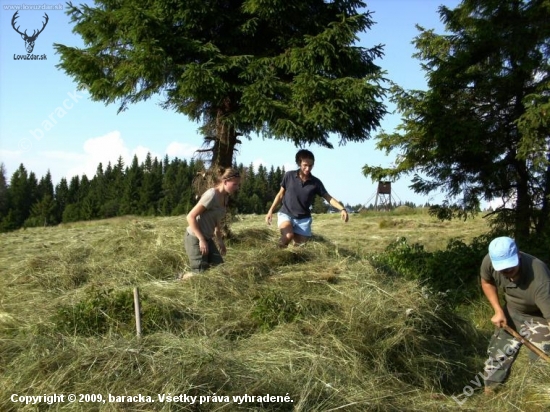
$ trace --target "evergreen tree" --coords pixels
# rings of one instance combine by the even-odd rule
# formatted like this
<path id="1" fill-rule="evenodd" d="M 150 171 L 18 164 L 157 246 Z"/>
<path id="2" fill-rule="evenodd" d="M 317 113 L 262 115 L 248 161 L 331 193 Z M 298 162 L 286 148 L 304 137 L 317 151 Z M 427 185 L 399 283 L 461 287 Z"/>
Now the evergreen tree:
<path id="1" fill-rule="evenodd" d="M 62 216 L 62 221 L 65 223 L 77 221 L 81 220 L 81 215 L 80 210 L 81 206 L 80 201 L 80 176 L 73 176 L 70 181 L 68 188 L 67 195 L 67 203 L 65 206 Z"/>
<path id="2" fill-rule="evenodd" d="M 255 184 L 256 177 L 255 176 L 254 165 L 251 163 L 247 168 L 243 168 L 242 164 L 238 167 L 243 171 L 241 174 L 241 183 L 240 188 L 237 194 L 237 205 L 238 213 L 245 214 L 255 213 L 254 210 L 255 206 L 253 202 L 252 198 L 254 194 Z"/>
<path id="3" fill-rule="evenodd" d="M 262 214 L 264 211 L 264 205 L 261 198 L 260 197 L 257 193 L 253 193 L 253 194 L 248 201 L 248 213 L 251 214 Z"/>
<path id="4" fill-rule="evenodd" d="M 318 196 L 316 196 L 312 207 L 312 213 L 316 213 L 321 214 L 325 213 L 329 210 L 329 206 L 328 205 L 322 197 Z"/>
<path id="5" fill-rule="evenodd" d="M 267 183 L 267 171 L 265 167 L 261 163 L 258 167 L 258 170 L 254 180 L 254 194 L 258 196 L 258 200 L 257 205 L 255 205 L 253 209 L 253 213 L 260 214 L 265 213 L 265 205 L 269 200 L 268 196 Z"/>
<path id="6" fill-rule="evenodd" d="M 87 194 L 83 193 L 84 197 L 82 200 L 81 211 L 81 215 L 83 219 L 88 220 L 96 219 L 102 217 L 102 208 L 106 201 L 107 187 L 106 178 L 101 161 L 96 169 L 96 173 L 90 182 Z"/>
<path id="7" fill-rule="evenodd" d="M 80 205 L 75 203 L 67 204 L 63 212 L 62 218 L 62 222 L 65 223 L 74 222 L 82 220 L 80 210 Z"/>
<path id="8" fill-rule="evenodd" d="M 139 164 L 137 155 L 134 155 L 131 166 L 127 171 L 126 175 L 124 193 L 123 191 L 122 200 L 121 211 L 123 215 L 134 214 L 140 214 L 140 207 L 141 187 L 143 180 L 143 171 Z"/>
<path id="9" fill-rule="evenodd" d="M 0 232 L 7 232 L 15 230 L 21 227 L 17 225 L 17 218 L 13 209 L 14 208 L 10 208 L 7 215 L 0 221 Z"/>
<path id="10" fill-rule="evenodd" d="M 41 178 L 38 184 L 38 191 L 37 196 L 39 200 L 43 199 L 45 196 L 49 196 L 53 201 L 54 195 L 54 188 L 50 171 L 48 170 L 45 176 Z"/>
<path id="11" fill-rule="evenodd" d="M 89 194 L 91 189 L 91 183 L 87 175 L 83 174 L 80 180 L 80 185 L 78 193 L 78 200 L 79 202 L 86 198 Z"/>
<path id="12" fill-rule="evenodd" d="M 122 201 L 121 196 L 124 192 L 125 188 L 125 168 L 124 161 L 120 155 L 115 165 L 111 168 L 110 162 L 105 172 L 106 180 L 106 200 L 102 208 L 102 213 L 103 217 L 112 217 L 122 215 L 121 209 Z"/>
<path id="13" fill-rule="evenodd" d="M 386 112 L 383 104 L 382 71 L 373 61 L 382 56 L 382 45 L 366 49 L 356 45 L 357 35 L 374 25 L 370 13 L 358 11 L 366 5 L 360 1 L 276 0 L 270 3 L 247 0 L 197 2 L 158 0 L 96 0 L 95 5 L 77 7 L 70 4 L 67 11 L 75 24 L 73 31 L 84 38 L 84 48 L 55 44 L 56 51 L 62 56 L 59 67 L 81 84 L 86 84 L 93 99 L 107 103 L 119 102 L 119 111 L 159 93 L 164 99 L 163 106 L 202 122 L 202 131 L 206 140 L 212 143 L 212 165 L 231 167 L 239 135 L 262 134 L 266 137 L 290 141 L 296 145 L 317 144 L 332 148 L 329 135 L 339 135 L 339 144 L 367 140 Z"/>
<path id="14" fill-rule="evenodd" d="M 168 155 L 165 155 L 165 156 L 162 163 L 162 169 L 163 175 L 165 174 L 167 170 L 170 165 L 170 163 Z"/>
<path id="15" fill-rule="evenodd" d="M 282 169 L 278 166 L 275 170 L 272 166 L 268 175 L 267 179 L 268 183 L 267 196 L 267 200 L 265 204 L 264 212 L 267 213 L 275 197 L 280 190 L 282 181 L 285 173 L 284 168 Z"/>
<path id="16" fill-rule="evenodd" d="M 46 194 L 46 195 L 32 205 L 31 210 L 30 217 L 24 221 L 24 227 L 31 227 L 46 226 L 53 223 L 57 223 L 55 215 L 55 202 L 53 198 L 50 194 Z"/>
<path id="17" fill-rule="evenodd" d="M 150 192 L 150 196 L 154 205 L 154 214 L 156 215 L 160 213 L 160 209 L 159 205 L 162 194 L 163 168 L 163 164 L 156 157 L 153 161 L 151 176 Z"/>
<path id="18" fill-rule="evenodd" d="M 149 215 L 157 215 L 158 203 L 161 193 L 162 187 L 162 170 L 160 164 L 156 158 L 153 161 L 149 152 L 142 167 L 143 169 L 143 178 L 142 187 L 140 191 L 139 209 L 141 213 Z"/>
<path id="19" fill-rule="evenodd" d="M 403 118 L 398 133 L 380 135 L 378 147 L 390 151 L 400 151 L 396 167 L 387 169 L 366 165 L 363 172 L 376 180 L 388 176 L 395 178 L 404 173 L 415 173 L 412 186 L 415 192 L 425 194 L 440 190 L 448 195 L 448 201 L 435 210 L 440 217 L 466 216 L 479 210 L 480 199 L 504 198 L 512 201 L 499 211 L 502 217 L 511 214 L 516 240 L 527 239 L 533 222 L 538 233 L 542 233 L 546 228 L 549 214 L 550 172 L 548 153 L 550 94 L 550 10 L 547 0 L 464 0 L 454 11 L 442 6 L 439 13 L 450 35 L 439 35 L 422 27 L 415 42 L 428 82 L 428 91 L 406 91 L 395 85 L 392 98 Z"/>
<path id="20" fill-rule="evenodd" d="M 33 184 L 26 169 L 22 163 L 14 173 L 11 178 L 9 187 L 10 209 L 4 223 L 5 227 L 17 228 L 21 227 L 30 214 L 30 209 L 33 202 L 36 191 L 36 187 L 33 191 L 32 185 Z"/>
<path id="21" fill-rule="evenodd" d="M 168 162 L 168 158 L 165 156 L 164 165 L 165 170 L 162 182 L 162 193 L 161 210 L 163 215 L 170 216 L 179 202 L 179 195 L 177 188 L 177 179 L 180 160 L 176 158 L 170 163 Z"/>
<path id="22" fill-rule="evenodd" d="M 67 181 L 65 177 L 63 177 L 55 188 L 55 194 L 54 198 L 55 204 L 55 208 L 54 212 L 55 216 L 55 222 L 62 222 L 63 218 L 63 214 L 65 209 L 69 202 L 69 189 Z"/>
<path id="23" fill-rule="evenodd" d="M 97 198 L 93 194 L 89 194 L 79 203 L 80 219 L 85 220 L 95 220 L 98 216 L 100 207 Z"/>
<path id="24" fill-rule="evenodd" d="M 202 162 L 197 162 L 192 159 L 189 163 L 185 162 L 181 163 L 179 169 L 176 182 L 176 188 L 178 200 L 178 203 L 172 214 L 178 215 L 181 214 L 185 214 L 189 212 L 202 194 L 202 192 L 197 192 L 193 187 L 194 180 L 198 173 L 202 173 L 204 166 Z"/>
<path id="25" fill-rule="evenodd" d="M 73 176 L 70 181 L 68 189 L 68 196 L 67 200 L 68 204 L 74 204 L 78 202 L 79 200 L 80 183 L 80 179 L 79 176 Z"/>
<path id="26" fill-rule="evenodd" d="M 6 217 L 9 209 L 9 194 L 5 167 L 4 163 L 0 163 L 0 222 Z"/>
<path id="27" fill-rule="evenodd" d="M 101 203 L 99 213 L 99 217 L 103 218 L 107 218 L 117 216 L 118 212 L 118 200 L 114 196 L 115 190 L 114 188 L 116 179 L 114 169 L 109 161 L 107 165 L 103 174 L 104 199 Z"/>
<path id="28" fill-rule="evenodd" d="M 30 216 L 31 212 L 32 205 L 40 200 L 39 185 L 36 175 L 33 171 L 30 171 L 28 177 L 29 205 L 28 209 L 26 212 L 27 216 Z"/>
<path id="29" fill-rule="evenodd" d="M 58 223 L 57 217 L 55 212 L 56 206 L 54 198 L 54 189 L 50 171 L 48 170 L 45 176 L 43 176 L 37 184 L 35 189 L 30 190 L 34 192 L 31 196 L 31 205 L 29 217 L 25 219 L 24 226 L 29 227 L 43 226 Z M 29 182 L 32 188 L 34 185 L 33 180 L 35 180 L 34 173 L 31 173 L 29 177 Z"/>

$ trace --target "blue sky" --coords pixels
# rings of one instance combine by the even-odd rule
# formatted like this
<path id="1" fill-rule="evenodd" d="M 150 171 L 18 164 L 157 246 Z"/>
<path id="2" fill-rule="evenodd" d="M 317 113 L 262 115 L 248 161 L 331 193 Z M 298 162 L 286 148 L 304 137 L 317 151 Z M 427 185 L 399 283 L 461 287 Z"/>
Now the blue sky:
<path id="1" fill-rule="evenodd" d="M 73 33 L 64 2 L 46 0 L 21 2 L 1 0 L 0 18 L 0 161 L 5 164 L 8 180 L 21 163 L 40 178 L 50 169 L 55 184 L 63 177 L 86 174 L 92 178 L 99 162 L 112 163 L 121 155 L 128 164 L 135 153 L 141 161 L 148 152 L 160 159 L 166 156 L 190 159 L 203 142 L 198 130 L 199 124 L 189 121 L 185 116 L 161 109 L 158 97 L 132 106 L 125 112 L 117 115 L 118 106 L 91 101 L 86 92 L 76 90 L 76 84 L 66 75 L 55 67 L 59 60 L 52 43 L 81 46 L 81 39 Z M 426 82 L 418 61 L 411 56 L 416 51 L 411 43 L 417 33 L 415 23 L 443 34 L 443 26 L 439 20 L 438 7 L 442 5 L 453 8 L 459 4 L 459 0 L 367 0 L 367 9 L 374 12 L 373 18 L 376 23 L 371 30 L 360 35 L 360 45 L 366 47 L 384 43 L 385 58 L 377 62 L 387 73 L 387 77 L 407 89 L 425 89 Z M 364 177 L 361 171 L 364 164 L 388 166 L 395 160 L 395 153 L 389 156 L 375 149 L 375 140 L 338 146 L 338 137 L 332 139 L 335 148 L 331 150 L 316 146 L 306 147 L 315 154 L 316 161 L 313 173 L 321 179 L 331 195 L 342 201 L 353 205 L 373 202 L 377 184 Z M 253 137 L 251 141 L 244 139 L 236 157 L 237 163 L 293 168 L 294 153 L 298 150 L 290 143 Z M 45 12 L 50 17 L 47 25 L 36 39 L 33 54 L 47 57 L 42 60 L 23 60 L 18 57 L 27 54 L 24 41 L 11 25 L 15 7 L 25 4 L 27 8 L 19 12 L 15 26 L 29 34 L 43 26 Z M 408 177 L 393 184 L 394 199 L 418 204 L 439 202 L 443 196 L 436 194 L 427 198 L 416 194 L 408 188 L 411 182 Z M 390 132 L 399 124 L 399 116 L 387 114 L 380 130 Z M 31 10 L 28 5 L 41 5 L 43 9 Z"/>

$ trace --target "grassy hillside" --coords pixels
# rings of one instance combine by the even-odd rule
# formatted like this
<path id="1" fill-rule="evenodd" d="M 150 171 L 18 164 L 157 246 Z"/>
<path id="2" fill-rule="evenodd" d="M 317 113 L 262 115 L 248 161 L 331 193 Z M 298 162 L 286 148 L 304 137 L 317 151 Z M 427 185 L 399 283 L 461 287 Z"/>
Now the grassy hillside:
<path id="1" fill-rule="evenodd" d="M 550 409 L 550 377 L 545 365 L 529 366 L 525 347 L 515 365 L 509 385 L 495 397 L 486 398 L 478 387 L 491 328 L 491 310 L 479 295 L 456 313 L 448 309 L 445 294 L 432 292 L 418 283 L 372 267 L 369 256 L 383 252 L 388 244 L 400 237 L 423 244 L 428 251 L 442 250 L 452 237 L 468 242 L 488 229 L 484 220 L 439 222 L 421 211 L 403 210 L 391 213 L 352 215 L 349 223 L 344 225 L 336 214 L 314 216 L 314 239 L 305 248 L 281 250 L 276 248 L 277 230 L 264 224 L 262 216 L 239 216 L 231 226 L 236 238 L 229 242 L 225 265 L 184 282 L 174 281 L 176 273 L 184 271 L 187 259 L 181 242 L 186 225 L 185 218 L 126 218 L 24 230 L 0 235 L 0 411 L 345 411 L 541 411 Z M 143 336 L 136 338 L 133 301 L 133 287 L 140 287 Z M 62 401 L 51 403 L 53 398 L 35 398 L 36 404 L 23 404 L 24 396 L 65 395 Z M 67 401 L 68 394 L 83 395 L 74 402 Z"/>

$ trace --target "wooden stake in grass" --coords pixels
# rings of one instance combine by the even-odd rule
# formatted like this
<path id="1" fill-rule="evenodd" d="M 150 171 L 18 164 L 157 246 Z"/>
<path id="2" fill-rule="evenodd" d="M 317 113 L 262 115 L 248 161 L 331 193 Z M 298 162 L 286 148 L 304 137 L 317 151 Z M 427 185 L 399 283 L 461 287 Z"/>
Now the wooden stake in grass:
<path id="1" fill-rule="evenodd" d="M 139 295 L 139 291 L 137 287 L 135 287 L 134 290 L 134 303 L 135 315 L 136 327 L 137 337 L 140 338 L 141 336 L 141 320 Z"/>

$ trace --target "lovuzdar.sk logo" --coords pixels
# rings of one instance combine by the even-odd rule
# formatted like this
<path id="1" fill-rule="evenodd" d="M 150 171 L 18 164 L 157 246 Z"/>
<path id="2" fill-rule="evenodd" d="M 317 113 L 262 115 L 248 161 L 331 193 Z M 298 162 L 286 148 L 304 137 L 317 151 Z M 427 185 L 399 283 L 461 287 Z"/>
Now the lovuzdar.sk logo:
<path id="1" fill-rule="evenodd" d="M 45 20 L 41 29 L 33 29 L 32 35 L 27 35 L 27 29 L 23 32 L 20 31 L 20 26 L 16 26 L 16 21 L 18 17 L 18 11 L 16 11 L 13 16 L 11 21 L 13 29 L 19 34 L 20 34 L 25 43 L 25 47 L 28 54 L 26 56 L 22 55 L 14 55 L 14 59 L 35 60 L 46 60 L 46 55 L 44 54 L 39 56 L 31 54 L 33 51 L 35 46 L 35 42 L 37 38 L 42 32 L 46 26 L 49 20 L 47 13 L 44 13 L 44 18 Z"/>

